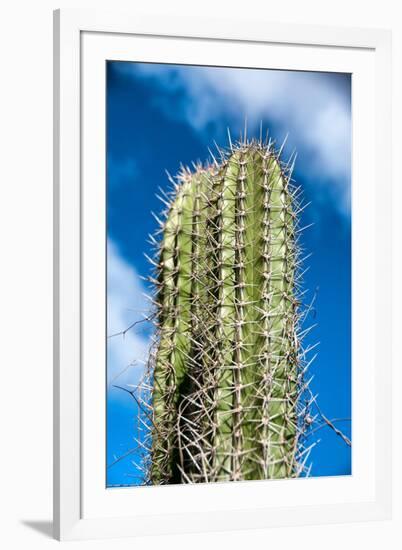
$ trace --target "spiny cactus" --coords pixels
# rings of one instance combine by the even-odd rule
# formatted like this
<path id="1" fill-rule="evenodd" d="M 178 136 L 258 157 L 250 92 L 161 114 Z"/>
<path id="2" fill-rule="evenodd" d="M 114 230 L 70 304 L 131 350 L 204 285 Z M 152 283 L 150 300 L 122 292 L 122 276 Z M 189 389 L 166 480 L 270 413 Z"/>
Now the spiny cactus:
<path id="1" fill-rule="evenodd" d="M 297 276 L 300 260 L 298 241 L 298 191 L 291 182 L 291 166 L 283 164 L 272 143 L 253 140 L 232 145 L 228 151 L 221 151 L 221 158 L 208 167 L 196 166 L 194 170 L 182 169 L 175 183 L 174 196 L 167 201 L 167 216 L 161 228 L 156 277 L 157 339 L 152 359 L 152 437 L 149 479 L 152 484 L 210 482 L 232 480 L 252 480 L 297 477 L 304 471 L 306 454 L 301 441 L 310 402 L 303 398 L 305 362 L 300 347 L 300 319 Z"/>

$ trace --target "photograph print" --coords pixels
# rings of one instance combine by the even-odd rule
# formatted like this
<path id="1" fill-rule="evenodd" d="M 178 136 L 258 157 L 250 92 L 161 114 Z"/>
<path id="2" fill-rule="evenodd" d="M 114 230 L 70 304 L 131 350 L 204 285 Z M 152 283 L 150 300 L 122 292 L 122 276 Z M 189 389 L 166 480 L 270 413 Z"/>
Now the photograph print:
<path id="1" fill-rule="evenodd" d="M 351 74 L 337 73 L 108 61 L 106 91 L 107 148 L 106 152 L 107 254 L 106 264 L 107 290 L 106 470 L 106 488 L 337 476 L 352 475 L 351 322 Z"/>

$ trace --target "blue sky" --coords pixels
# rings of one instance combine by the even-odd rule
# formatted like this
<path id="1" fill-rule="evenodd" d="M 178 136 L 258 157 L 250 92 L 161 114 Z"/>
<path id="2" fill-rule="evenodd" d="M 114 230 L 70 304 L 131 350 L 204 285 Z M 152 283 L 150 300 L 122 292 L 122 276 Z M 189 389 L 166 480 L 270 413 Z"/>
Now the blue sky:
<path id="1" fill-rule="evenodd" d="M 310 253 L 303 285 L 309 290 L 307 300 L 317 297 L 308 322 L 318 324 L 305 341 L 306 345 L 319 342 L 317 358 L 309 369 L 313 379 L 311 387 L 324 414 L 331 419 L 345 419 L 336 424 L 349 437 L 351 428 L 351 207 L 351 83 L 349 75 L 339 74 L 113 62 L 107 64 L 107 184 L 108 288 L 107 479 L 108 486 L 137 484 L 141 477 L 134 463 L 140 459 L 135 444 L 138 410 L 134 399 L 115 385 L 131 389 L 138 383 L 142 375 L 152 328 L 150 323 L 142 323 L 122 336 L 113 336 L 147 315 L 146 285 L 140 277 L 149 274 L 149 265 L 143 254 L 149 252 L 148 235 L 156 230 L 156 223 L 150 211 L 159 212 L 162 206 L 155 195 L 159 187 L 168 188 L 167 171 L 174 175 L 181 165 L 208 158 L 208 148 L 215 142 L 226 147 L 228 126 L 234 139 L 239 136 L 247 119 L 248 135 L 258 137 L 261 124 L 280 145 L 288 133 L 284 157 L 296 150 L 298 154 L 294 177 L 303 190 L 305 201 L 312 205 L 303 212 L 302 225 L 315 224 L 303 233 L 302 246 Z M 331 429 L 324 427 L 315 433 L 320 442 L 311 452 L 312 476 L 351 474 L 351 451 Z"/>

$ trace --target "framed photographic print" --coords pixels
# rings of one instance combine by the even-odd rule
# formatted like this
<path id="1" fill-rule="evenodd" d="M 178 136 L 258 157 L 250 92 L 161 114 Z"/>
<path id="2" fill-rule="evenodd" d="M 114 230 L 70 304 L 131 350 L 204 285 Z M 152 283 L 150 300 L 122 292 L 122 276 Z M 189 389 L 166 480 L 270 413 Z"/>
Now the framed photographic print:
<path id="1" fill-rule="evenodd" d="M 391 346 L 390 233 L 390 34 L 386 31 L 279 25 L 256 20 L 245 29 L 240 20 L 164 19 L 64 10 L 55 12 L 55 490 L 55 537 L 63 539 L 171 533 L 379 519 L 391 514 L 390 427 Z"/>

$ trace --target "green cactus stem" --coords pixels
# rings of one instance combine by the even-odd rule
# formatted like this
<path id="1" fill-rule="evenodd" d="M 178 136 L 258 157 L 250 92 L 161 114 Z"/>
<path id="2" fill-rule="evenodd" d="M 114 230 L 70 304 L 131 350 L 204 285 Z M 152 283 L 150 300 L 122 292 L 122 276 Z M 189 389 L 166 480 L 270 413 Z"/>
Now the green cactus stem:
<path id="1" fill-rule="evenodd" d="M 302 365 L 298 335 L 299 313 L 297 271 L 299 260 L 297 240 L 297 206 L 290 167 L 283 164 L 272 144 L 252 141 L 233 145 L 221 155 L 221 160 L 208 167 L 196 166 L 194 171 L 183 169 L 178 178 L 161 231 L 157 281 L 157 342 L 152 361 L 153 385 L 152 439 L 150 479 L 153 484 L 272 479 L 296 477 L 302 472 L 303 461 L 300 457 L 300 396 L 302 392 Z"/>

